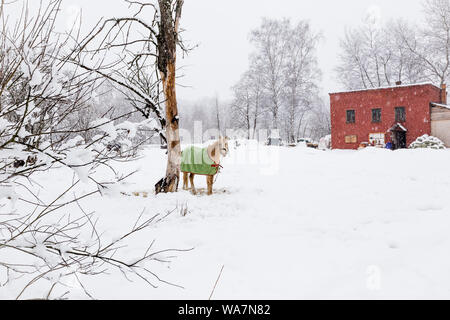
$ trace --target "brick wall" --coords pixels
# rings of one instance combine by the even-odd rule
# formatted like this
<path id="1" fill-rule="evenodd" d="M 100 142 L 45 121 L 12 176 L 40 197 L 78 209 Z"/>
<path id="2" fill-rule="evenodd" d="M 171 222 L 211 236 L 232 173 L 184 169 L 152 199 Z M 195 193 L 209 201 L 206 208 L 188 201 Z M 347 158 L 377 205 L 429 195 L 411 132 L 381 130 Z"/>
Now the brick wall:
<path id="1" fill-rule="evenodd" d="M 332 137 L 332 149 L 357 149 L 362 142 L 369 142 L 369 134 L 376 133 L 385 133 L 387 143 L 391 138 L 388 131 L 395 123 L 395 107 L 405 107 L 406 113 L 406 122 L 401 124 L 408 129 L 407 136 L 407 143 L 408 145 L 420 136 L 424 134 L 431 134 L 431 125 L 430 102 L 441 102 L 441 90 L 430 84 L 422 84 L 424 85 L 401 86 L 389 88 L 360 91 L 337 93 L 330 94 Z M 382 117 L 380 123 L 372 123 L 372 109 L 381 109 Z M 346 121 L 346 110 L 355 110 L 356 114 L 355 124 L 348 124 Z M 346 143 L 345 137 L 355 135 L 357 138 L 355 143 Z"/>

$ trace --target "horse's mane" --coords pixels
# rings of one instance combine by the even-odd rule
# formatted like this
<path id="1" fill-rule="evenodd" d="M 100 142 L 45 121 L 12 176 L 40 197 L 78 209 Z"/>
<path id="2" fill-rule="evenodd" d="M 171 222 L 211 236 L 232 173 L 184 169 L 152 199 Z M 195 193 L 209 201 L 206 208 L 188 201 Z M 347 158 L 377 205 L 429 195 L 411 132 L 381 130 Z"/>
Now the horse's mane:
<path id="1" fill-rule="evenodd" d="M 208 148 L 213 148 L 214 146 L 214 148 L 218 147 L 219 143 L 220 143 L 220 139 L 216 141 L 215 142 L 208 146 Z"/>
<path id="2" fill-rule="evenodd" d="M 208 149 L 208 155 L 213 158 L 217 157 L 216 156 L 216 151 L 219 149 L 220 139 L 218 140 L 212 144 L 208 146 L 207 151 Z M 220 158 L 220 154 L 219 152 L 219 156 Z"/>

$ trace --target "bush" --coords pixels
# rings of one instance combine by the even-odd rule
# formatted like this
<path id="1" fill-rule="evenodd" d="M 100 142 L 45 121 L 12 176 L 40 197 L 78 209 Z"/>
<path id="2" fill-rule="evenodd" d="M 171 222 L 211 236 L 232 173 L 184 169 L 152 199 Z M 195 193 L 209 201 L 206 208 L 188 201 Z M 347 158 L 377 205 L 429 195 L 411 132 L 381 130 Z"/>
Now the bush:
<path id="1" fill-rule="evenodd" d="M 435 137 L 427 135 L 424 135 L 418 138 L 411 144 L 409 148 L 412 149 L 426 148 L 429 149 L 445 149 L 445 146 L 443 142 L 439 139 Z"/>

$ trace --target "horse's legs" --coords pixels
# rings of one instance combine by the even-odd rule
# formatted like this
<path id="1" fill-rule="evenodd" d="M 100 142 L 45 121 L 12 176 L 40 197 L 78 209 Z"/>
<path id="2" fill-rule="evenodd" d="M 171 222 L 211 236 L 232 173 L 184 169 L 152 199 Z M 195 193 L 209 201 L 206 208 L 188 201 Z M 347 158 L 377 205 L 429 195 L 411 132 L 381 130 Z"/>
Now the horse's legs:
<path id="1" fill-rule="evenodd" d="M 190 182 L 192 190 L 192 193 L 195 195 L 197 193 L 194 185 L 194 180 L 195 174 L 191 173 L 189 177 Z"/>
<path id="2" fill-rule="evenodd" d="M 183 172 L 183 190 L 188 190 L 188 174 L 189 173 Z"/>
<path id="3" fill-rule="evenodd" d="M 208 195 L 212 195 L 213 193 L 213 188 L 214 176 L 212 175 L 208 175 L 207 178 L 207 190 L 208 188 L 207 193 Z"/>

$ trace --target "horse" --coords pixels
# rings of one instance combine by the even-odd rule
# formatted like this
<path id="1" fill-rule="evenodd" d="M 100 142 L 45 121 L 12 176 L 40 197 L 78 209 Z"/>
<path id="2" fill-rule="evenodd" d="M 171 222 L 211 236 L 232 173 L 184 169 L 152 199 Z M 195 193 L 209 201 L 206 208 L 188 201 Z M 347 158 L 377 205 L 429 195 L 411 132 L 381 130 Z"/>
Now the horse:
<path id="1" fill-rule="evenodd" d="M 192 192 L 195 196 L 197 192 L 194 183 L 194 179 L 196 175 L 204 175 L 207 179 L 207 195 L 213 195 L 213 190 L 214 176 L 218 173 L 221 167 L 220 164 L 221 158 L 227 156 L 229 151 L 228 144 L 230 139 L 227 137 L 220 137 L 217 141 L 206 148 L 197 148 L 192 146 L 186 149 L 182 153 L 181 171 L 183 172 L 183 190 L 189 190 L 188 179 L 189 179 L 191 186 Z"/>

